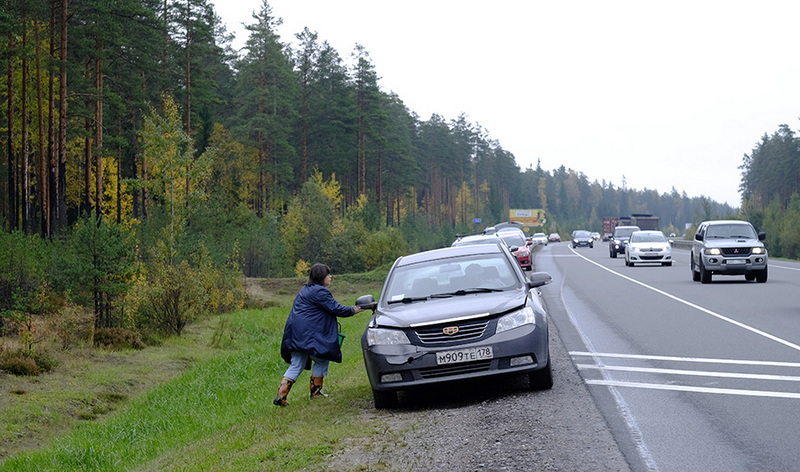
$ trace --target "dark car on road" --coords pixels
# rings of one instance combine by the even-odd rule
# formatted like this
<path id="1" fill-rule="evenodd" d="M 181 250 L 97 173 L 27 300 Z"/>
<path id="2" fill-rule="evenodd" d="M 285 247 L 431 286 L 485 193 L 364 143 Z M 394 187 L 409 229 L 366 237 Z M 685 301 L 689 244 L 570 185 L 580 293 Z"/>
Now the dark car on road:
<path id="1" fill-rule="evenodd" d="M 583 230 L 577 230 L 572 232 L 572 240 L 571 244 L 573 248 L 582 247 L 586 247 L 593 248 L 594 239 L 590 231 Z"/>
<path id="2" fill-rule="evenodd" d="M 609 242 L 609 254 L 611 258 L 615 258 L 620 254 L 625 254 L 626 245 L 632 233 L 641 229 L 637 226 L 617 226 L 614 230 L 613 234 Z"/>
<path id="3" fill-rule="evenodd" d="M 550 389 L 553 383 L 550 363 L 547 316 L 537 287 L 550 283 L 550 274 L 538 272 L 526 275 L 508 250 L 494 244 L 481 244 L 438 249 L 397 258 L 389 272 L 376 305 L 372 295 L 364 295 L 357 300 L 357 305 L 374 307 L 374 312 L 361 339 L 364 360 L 376 409 L 398 406 L 398 392 L 444 382 L 467 381 L 500 376 L 526 376 L 530 389 Z"/>
<path id="4" fill-rule="evenodd" d="M 766 282 L 768 277 L 768 260 L 767 251 L 762 241 L 766 238 L 765 232 L 758 233 L 749 222 L 737 220 L 703 221 L 698 227 L 694 237 L 691 253 L 690 264 L 693 280 L 703 283 L 710 283 L 713 274 L 728 275 L 743 275 L 747 281 Z"/>

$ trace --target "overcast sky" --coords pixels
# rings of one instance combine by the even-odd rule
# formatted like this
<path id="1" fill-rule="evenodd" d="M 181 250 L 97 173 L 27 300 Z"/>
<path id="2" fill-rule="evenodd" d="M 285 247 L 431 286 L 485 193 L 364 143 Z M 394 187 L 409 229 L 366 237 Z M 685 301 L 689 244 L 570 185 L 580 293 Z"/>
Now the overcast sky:
<path id="1" fill-rule="evenodd" d="M 284 19 L 279 31 L 282 42 L 297 44 L 294 35 L 307 27 L 333 46 L 347 62 L 357 42 L 368 50 L 385 92 L 395 92 L 410 110 L 426 121 L 434 112 L 449 120 L 463 114 L 484 128 L 524 169 L 539 162 L 549 172 L 563 165 L 586 175 L 589 180 L 669 193 L 673 187 L 691 197 L 703 195 L 739 207 L 742 156 L 750 153 L 764 134 L 773 134 L 782 123 L 797 131 L 800 114 L 800 63 L 797 58 L 800 0 L 649 1 L 429 0 L 269 0 L 275 17 Z M 252 13 L 260 9 L 261 0 L 212 0 L 227 29 L 238 36 L 233 46 L 242 47 L 247 37 L 241 23 L 253 24 Z"/>

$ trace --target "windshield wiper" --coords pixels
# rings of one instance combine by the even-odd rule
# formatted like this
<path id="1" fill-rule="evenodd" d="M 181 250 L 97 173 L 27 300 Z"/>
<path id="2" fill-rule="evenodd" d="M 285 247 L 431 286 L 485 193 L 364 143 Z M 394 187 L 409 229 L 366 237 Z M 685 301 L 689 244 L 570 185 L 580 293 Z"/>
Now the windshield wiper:
<path id="1" fill-rule="evenodd" d="M 428 297 L 403 297 L 405 298 L 395 300 L 391 300 L 387 302 L 387 304 L 406 303 L 410 303 L 418 301 L 424 301 L 428 299 Z"/>
<path id="2" fill-rule="evenodd" d="M 478 288 L 474 288 L 462 289 L 450 292 L 435 294 L 430 295 L 430 298 L 446 298 L 454 296 L 476 293 L 503 292 L 503 289 L 489 288 L 485 288 L 482 287 Z"/>

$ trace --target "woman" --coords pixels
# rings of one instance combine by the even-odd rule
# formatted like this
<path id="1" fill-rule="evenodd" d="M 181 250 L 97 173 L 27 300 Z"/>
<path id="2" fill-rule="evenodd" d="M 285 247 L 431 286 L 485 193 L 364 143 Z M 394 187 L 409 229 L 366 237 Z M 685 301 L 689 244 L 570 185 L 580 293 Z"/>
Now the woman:
<path id="1" fill-rule="evenodd" d="M 342 356 L 338 340 L 338 326 L 337 317 L 349 317 L 364 310 L 360 307 L 342 305 L 335 300 L 328 288 L 332 279 L 330 268 L 324 264 L 314 264 L 310 269 L 309 278 L 296 297 L 286 323 L 281 346 L 281 356 L 290 365 L 281 380 L 277 395 L 273 401 L 274 405 L 282 407 L 288 405 L 287 397 L 292 386 L 304 369 L 311 368 L 310 397 L 327 396 L 321 392 L 324 376 L 327 376 L 329 361 L 341 362 Z M 313 367 L 309 366 L 313 360 Z"/>

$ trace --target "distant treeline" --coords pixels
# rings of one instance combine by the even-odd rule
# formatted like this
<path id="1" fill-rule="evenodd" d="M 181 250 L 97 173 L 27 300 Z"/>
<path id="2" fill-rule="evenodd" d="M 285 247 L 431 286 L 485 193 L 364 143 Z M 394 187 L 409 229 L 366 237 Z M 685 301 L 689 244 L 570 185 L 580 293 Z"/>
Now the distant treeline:
<path id="1" fill-rule="evenodd" d="M 770 136 L 765 133 L 750 154 L 746 154 L 743 159 L 740 192 L 742 196 L 742 212 L 760 230 L 766 232 L 768 245 L 771 255 L 796 259 L 800 257 L 800 193 L 800 141 L 788 125 L 784 124 Z"/>

